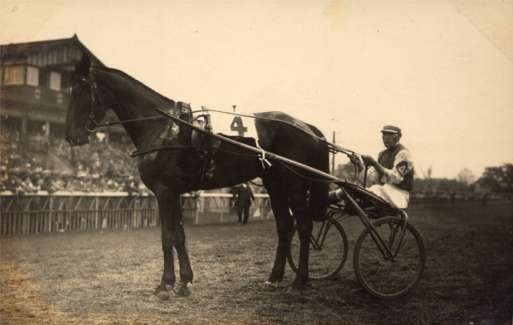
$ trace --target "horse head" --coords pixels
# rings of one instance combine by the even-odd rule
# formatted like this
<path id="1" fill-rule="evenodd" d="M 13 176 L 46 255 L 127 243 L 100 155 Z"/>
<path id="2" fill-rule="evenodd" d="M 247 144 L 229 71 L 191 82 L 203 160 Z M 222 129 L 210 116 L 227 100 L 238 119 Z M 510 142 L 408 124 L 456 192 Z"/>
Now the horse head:
<path id="1" fill-rule="evenodd" d="M 81 61 L 76 67 L 71 79 L 71 92 L 66 121 L 66 139 L 71 146 L 77 146 L 85 144 L 89 142 L 89 136 L 95 133 L 99 122 L 102 120 L 106 112 L 105 108 L 101 105 L 97 87 L 92 70 L 90 58 L 85 53 Z"/>

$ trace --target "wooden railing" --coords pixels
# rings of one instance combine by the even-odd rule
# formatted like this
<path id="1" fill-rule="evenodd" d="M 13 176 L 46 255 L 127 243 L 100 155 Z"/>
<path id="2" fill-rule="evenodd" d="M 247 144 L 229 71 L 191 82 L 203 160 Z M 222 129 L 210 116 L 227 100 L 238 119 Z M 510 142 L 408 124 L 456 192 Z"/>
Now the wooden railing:
<path id="1" fill-rule="evenodd" d="M 74 231 L 94 231 L 106 229 L 132 229 L 157 226 L 160 224 L 157 205 L 155 197 L 150 195 L 129 195 L 123 192 L 106 193 L 57 192 L 50 195 L 44 191 L 35 194 L 25 195 L 15 195 L 8 193 L 0 193 L 0 237 Z M 182 196 L 183 218 L 185 223 L 203 224 L 231 222 L 238 220 L 236 214 L 231 207 L 232 195 L 227 193 L 201 193 L 197 195 L 186 194 Z M 255 219 L 270 219 L 270 207 L 267 195 L 257 194 L 251 210 L 251 216 Z"/>

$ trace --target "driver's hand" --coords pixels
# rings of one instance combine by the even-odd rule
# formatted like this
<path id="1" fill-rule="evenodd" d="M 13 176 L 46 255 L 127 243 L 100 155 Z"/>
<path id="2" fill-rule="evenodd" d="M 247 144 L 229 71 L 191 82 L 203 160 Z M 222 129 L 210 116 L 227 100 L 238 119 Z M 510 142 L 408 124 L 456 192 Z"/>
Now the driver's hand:
<path id="1" fill-rule="evenodd" d="M 360 170 L 358 170 L 359 172 L 364 169 L 364 167 L 360 158 L 357 154 L 353 153 L 354 154 L 349 155 L 349 158 L 352 164 L 354 164 Z"/>
<path id="2" fill-rule="evenodd" d="M 369 155 L 363 155 L 361 156 L 363 161 L 366 165 L 374 165 L 375 161 L 373 157 Z"/>
<path id="3" fill-rule="evenodd" d="M 348 156 L 351 162 L 351 163 L 355 164 L 359 164 L 360 162 L 360 160 L 358 156 L 357 155 L 353 153 L 354 154 L 352 154 Z"/>

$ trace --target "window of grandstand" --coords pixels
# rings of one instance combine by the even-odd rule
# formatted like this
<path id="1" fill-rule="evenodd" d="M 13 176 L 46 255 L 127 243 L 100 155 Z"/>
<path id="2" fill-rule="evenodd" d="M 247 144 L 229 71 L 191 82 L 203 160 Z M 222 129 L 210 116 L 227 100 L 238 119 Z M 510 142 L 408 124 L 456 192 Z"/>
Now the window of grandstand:
<path id="1" fill-rule="evenodd" d="M 49 76 L 49 83 L 50 89 L 55 90 L 61 90 L 61 74 L 57 72 L 51 72 Z"/>
<path id="2" fill-rule="evenodd" d="M 4 80 L 3 80 L 5 85 L 20 85 L 24 84 L 24 73 L 25 71 L 24 66 L 6 66 L 4 72 Z"/>
<path id="3" fill-rule="evenodd" d="M 39 69 L 36 67 L 31 66 L 27 66 L 27 84 L 31 86 L 39 86 Z"/>

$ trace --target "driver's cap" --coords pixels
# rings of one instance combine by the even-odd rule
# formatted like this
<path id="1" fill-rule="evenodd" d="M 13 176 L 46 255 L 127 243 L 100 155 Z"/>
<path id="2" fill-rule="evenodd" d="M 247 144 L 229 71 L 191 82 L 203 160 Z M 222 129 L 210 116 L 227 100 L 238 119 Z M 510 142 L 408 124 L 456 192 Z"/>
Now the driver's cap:
<path id="1" fill-rule="evenodd" d="M 390 125 L 386 125 L 382 128 L 381 132 L 384 133 L 390 133 L 397 134 L 401 135 L 402 133 L 400 128 L 396 126 Z"/>

